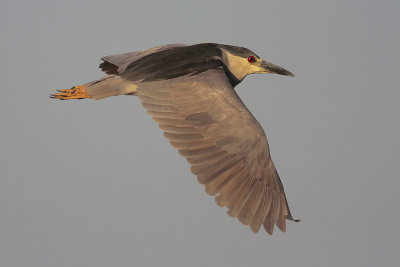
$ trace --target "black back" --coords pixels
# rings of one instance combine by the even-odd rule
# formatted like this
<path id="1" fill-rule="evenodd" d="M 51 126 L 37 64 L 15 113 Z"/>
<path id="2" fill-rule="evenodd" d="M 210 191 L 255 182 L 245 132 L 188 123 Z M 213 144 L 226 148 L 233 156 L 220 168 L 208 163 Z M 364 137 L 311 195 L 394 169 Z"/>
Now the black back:
<path id="1" fill-rule="evenodd" d="M 221 67 L 223 66 L 221 59 L 221 51 L 215 44 L 207 43 L 189 46 L 177 47 L 151 54 L 131 63 L 121 75 L 125 79 L 136 81 L 140 80 L 149 81 L 171 79 L 185 75 L 191 74 L 192 75 L 200 73 L 210 69 Z"/>

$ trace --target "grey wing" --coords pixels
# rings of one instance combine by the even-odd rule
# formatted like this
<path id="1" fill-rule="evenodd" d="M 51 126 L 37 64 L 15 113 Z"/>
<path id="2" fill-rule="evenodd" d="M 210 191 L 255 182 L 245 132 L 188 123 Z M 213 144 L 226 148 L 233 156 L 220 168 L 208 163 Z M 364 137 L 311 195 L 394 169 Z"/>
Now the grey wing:
<path id="1" fill-rule="evenodd" d="M 244 225 L 249 225 L 254 232 L 258 232 L 261 224 L 271 235 L 275 224 L 284 232 L 286 228 L 286 219 L 293 220 L 286 200 L 283 187 L 270 156 L 268 144 L 264 131 L 260 125 L 248 110 L 233 89 L 222 69 L 214 69 L 196 75 L 180 77 L 175 79 L 144 83 L 138 87 L 137 92 L 142 104 L 164 132 L 165 136 L 170 142 L 191 165 L 191 171 L 198 176 L 198 181 L 205 186 L 207 194 L 216 195 L 216 201 L 218 205 L 228 207 L 228 214 L 239 219 Z"/>
<path id="2" fill-rule="evenodd" d="M 103 61 L 99 66 L 105 73 L 110 74 L 119 74 L 123 73 L 128 66 L 133 62 L 142 58 L 150 54 L 158 52 L 172 48 L 182 46 L 187 46 L 184 44 L 170 44 L 166 45 L 160 46 L 146 50 L 112 55 L 101 58 Z"/>

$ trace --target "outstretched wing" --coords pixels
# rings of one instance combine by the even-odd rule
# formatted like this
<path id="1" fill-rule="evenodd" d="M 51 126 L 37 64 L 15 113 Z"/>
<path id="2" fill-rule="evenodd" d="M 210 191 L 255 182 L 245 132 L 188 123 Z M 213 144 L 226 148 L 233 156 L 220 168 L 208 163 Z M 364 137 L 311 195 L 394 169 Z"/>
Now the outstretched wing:
<path id="1" fill-rule="evenodd" d="M 165 45 L 156 47 L 146 50 L 119 54 L 107 56 L 100 58 L 104 61 L 98 66 L 107 74 L 119 74 L 123 73 L 128 66 L 133 62 L 138 60 L 150 54 L 162 51 L 176 47 L 187 46 L 183 44 L 169 44 Z"/>
<path id="2" fill-rule="evenodd" d="M 194 75 L 189 75 L 173 79 L 139 84 L 137 93 L 143 105 L 164 132 L 165 136 L 170 142 L 191 165 L 191 171 L 198 176 L 198 181 L 205 186 L 207 194 L 216 195 L 216 201 L 219 206 L 227 206 L 229 215 L 238 218 L 243 224 L 249 225 L 253 231 L 257 233 L 262 223 L 268 233 L 272 234 L 275 223 L 284 232 L 286 228 L 286 219 L 293 220 L 289 210 L 282 184 L 271 159 L 267 140 L 263 129 L 245 106 L 232 87 L 222 69 L 213 69 Z"/>

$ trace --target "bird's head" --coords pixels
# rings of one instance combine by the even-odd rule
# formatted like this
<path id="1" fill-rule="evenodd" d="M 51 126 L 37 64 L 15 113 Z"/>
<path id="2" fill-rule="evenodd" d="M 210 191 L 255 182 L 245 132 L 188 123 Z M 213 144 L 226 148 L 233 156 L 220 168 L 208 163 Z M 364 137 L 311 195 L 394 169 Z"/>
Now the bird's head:
<path id="1" fill-rule="evenodd" d="M 246 48 L 234 46 L 224 45 L 218 45 L 222 53 L 222 60 L 227 69 L 240 81 L 244 79 L 247 75 L 257 73 L 272 73 L 284 75 L 289 76 L 295 76 L 290 72 L 283 68 L 268 62 L 262 59 L 257 55 L 253 52 Z"/>

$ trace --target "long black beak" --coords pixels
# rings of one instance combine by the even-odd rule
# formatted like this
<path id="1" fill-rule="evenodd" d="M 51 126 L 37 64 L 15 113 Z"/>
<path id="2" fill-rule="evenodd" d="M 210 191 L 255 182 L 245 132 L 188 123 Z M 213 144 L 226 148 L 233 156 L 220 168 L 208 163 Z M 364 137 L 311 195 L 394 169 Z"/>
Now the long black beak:
<path id="1" fill-rule="evenodd" d="M 266 70 L 264 71 L 267 73 L 273 73 L 288 76 L 292 76 L 292 77 L 296 76 L 287 70 L 281 67 L 265 61 L 265 60 L 261 62 L 261 67 Z"/>

